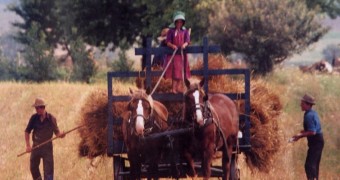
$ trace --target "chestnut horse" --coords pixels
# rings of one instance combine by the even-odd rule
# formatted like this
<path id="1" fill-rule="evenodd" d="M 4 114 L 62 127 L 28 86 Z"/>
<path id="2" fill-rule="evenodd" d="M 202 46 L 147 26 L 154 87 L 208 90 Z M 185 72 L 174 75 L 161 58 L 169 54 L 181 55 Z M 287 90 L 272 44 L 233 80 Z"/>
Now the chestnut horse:
<path id="1" fill-rule="evenodd" d="M 203 79 L 198 83 L 191 83 L 187 80 L 185 80 L 185 84 L 188 90 L 185 93 L 184 120 L 192 124 L 194 131 L 191 142 L 196 142 L 199 144 L 192 151 L 193 143 L 190 145 L 192 150 L 184 151 L 184 156 L 188 162 L 190 170 L 189 175 L 193 176 L 196 175 L 193 159 L 194 154 L 193 151 L 198 152 L 202 157 L 202 168 L 204 179 L 209 179 L 211 172 L 212 159 L 217 150 L 221 150 L 223 154 L 222 159 L 223 179 L 229 179 L 230 171 L 230 166 L 233 148 L 238 142 L 239 120 L 239 115 L 237 107 L 233 101 L 230 98 L 223 94 L 218 93 L 214 94 L 207 94 L 203 91 L 204 79 Z"/>
<path id="2" fill-rule="evenodd" d="M 128 159 L 130 163 L 130 179 L 141 179 L 141 164 L 144 163 L 148 164 L 149 166 L 147 170 L 148 178 L 155 177 L 157 178 L 158 163 L 161 156 L 162 149 L 164 146 L 164 141 L 162 138 L 147 140 L 143 139 L 143 137 L 146 137 L 151 134 L 165 131 L 168 127 L 167 122 L 168 112 L 165 106 L 159 102 L 152 99 L 146 91 L 141 89 L 134 91 L 130 89 L 130 93 L 131 99 L 129 103 L 127 109 L 128 111 L 122 115 L 123 119 L 122 128 L 124 139 L 127 149 Z"/>

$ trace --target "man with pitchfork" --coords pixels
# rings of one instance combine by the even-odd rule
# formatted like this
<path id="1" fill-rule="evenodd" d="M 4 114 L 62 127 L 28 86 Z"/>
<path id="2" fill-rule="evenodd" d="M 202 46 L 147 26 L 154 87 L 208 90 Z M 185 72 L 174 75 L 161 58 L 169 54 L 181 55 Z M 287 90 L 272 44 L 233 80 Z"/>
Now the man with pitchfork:
<path id="1" fill-rule="evenodd" d="M 37 98 L 32 106 L 36 109 L 36 113 L 32 115 L 25 130 L 26 152 L 31 152 L 30 161 L 30 169 L 32 176 L 34 180 L 41 180 L 42 178 L 39 169 L 40 159 L 43 159 L 43 163 L 44 179 L 47 180 L 53 180 L 54 167 L 53 152 L 53 148 L 52 141 L 49 142 L 40 147 L 34 148 L 37 146 L 51 139 L 54 133 L 57 137 L 64 138 L 66 133 L 60 131 L 57 125 L 56 118 L 45 110 L 46 105 L 43 99 Z M 30 134 L 33 129 L 32 142 L 33 140 L 33 147 L 31 146 L 30 141 Z"/>

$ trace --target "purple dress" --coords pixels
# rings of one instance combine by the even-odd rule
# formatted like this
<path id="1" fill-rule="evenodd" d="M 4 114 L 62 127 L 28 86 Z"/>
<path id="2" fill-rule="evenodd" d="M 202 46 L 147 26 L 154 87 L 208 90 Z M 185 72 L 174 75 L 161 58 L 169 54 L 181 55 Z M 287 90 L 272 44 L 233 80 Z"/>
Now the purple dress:
<path id="1" fill-rule="evenodd" d="M 185 77 L 186 79 L 190 78 L 190 70 L 188 61 L 187 54 L 184 54 L 184 62 L 183 62 L 181 54 L 177 54 L 179 55 L 175 55 L 172 61 L 165 74 L 165 79 L 171 78 L 177 80 L 182 80 L 182 76 L 183 66 L 185 63 Z M 185 42 L 190 43 L 190 39 L 188 31 L 183 29 L 179 30 L 176 34 L 176 29 L 172 28 L 173 29 L 170 29 L 167 35 L 166 42 L 166 43 L 170 42 L 178 47 L 178 51 L 181 51 L 181 47 Z M 170 59 L 172 55 L 171 54 L 167 56 L 165 63 L 165 67 L 170 61 Z"/>

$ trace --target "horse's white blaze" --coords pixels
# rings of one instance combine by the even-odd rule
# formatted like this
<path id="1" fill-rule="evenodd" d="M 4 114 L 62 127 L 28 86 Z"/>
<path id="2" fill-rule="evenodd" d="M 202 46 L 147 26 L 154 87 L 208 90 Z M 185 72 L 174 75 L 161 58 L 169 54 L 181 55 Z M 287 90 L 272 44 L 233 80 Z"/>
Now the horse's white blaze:
<path id="1" fill-rule="evenodd" d="M 143 118 L 144 114 L 143 109 L 142 102 L 143 101 L 139 100 L 136 111 L 137 115 L 136 120 L 136 131 L 138 134 L 142 134 L 144 129 L 144 120 Z"/>
<path id="2" fill-rule="evenodd" d="M 196 112 L 197 123 L 201 125 L 203 125 L 203 117 L 202 112 L 200 107 L 199 98 L 199 92 L 197 89 L 193 94 L 195 102 Z"/>

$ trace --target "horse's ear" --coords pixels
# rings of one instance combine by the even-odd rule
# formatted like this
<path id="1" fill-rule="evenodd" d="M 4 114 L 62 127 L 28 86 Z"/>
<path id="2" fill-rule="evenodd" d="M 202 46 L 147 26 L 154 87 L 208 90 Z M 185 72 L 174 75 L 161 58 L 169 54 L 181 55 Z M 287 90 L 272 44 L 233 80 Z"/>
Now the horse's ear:
<path id="1" fill-rule="evenodd" d="M 189 80 L 185 78 L 185 84 L 188 90 L 190 87 L 190 81 Z"/>
<path id="2" fill-rule="evenodd" d="M 146 89 L 146 94 L 149 95 L 150 95 L 151 91 L 151 89 L 149 85 Z"/>
<path id="3" fill-rule="evenodd" d="M 131 95 L 133 94 L 133 90 L 129 87 L 129 91 Z"/>
<path id="4" fill-rule="evenodd" d="M 203 87 L 205 82 L 205 78 L 202 78 L 202 79 L 199 84 L 200 87 Z"/>
<path id="5" fill-rule="evenodd" d="M 137 88 L 142 89 L 144 88 L 144 79 L 140 77 L 137 77 L 136 80 L 136 84 Z"/>

